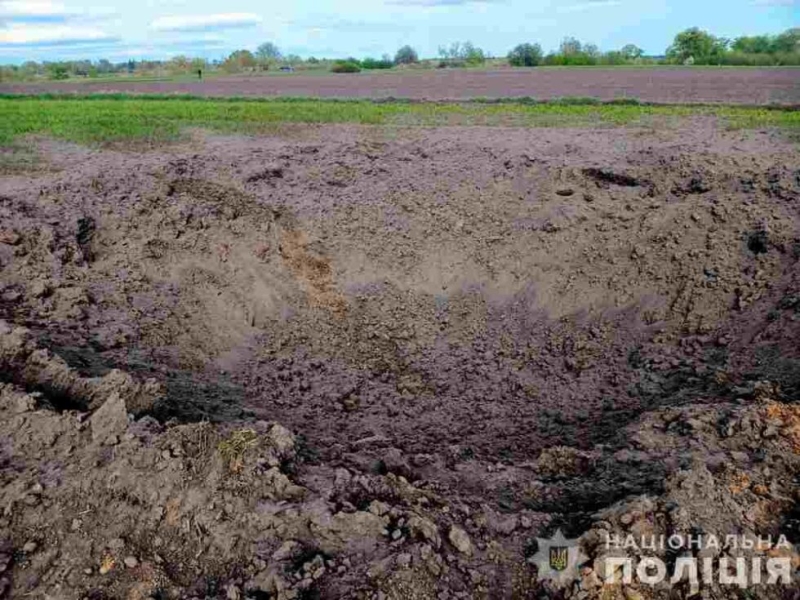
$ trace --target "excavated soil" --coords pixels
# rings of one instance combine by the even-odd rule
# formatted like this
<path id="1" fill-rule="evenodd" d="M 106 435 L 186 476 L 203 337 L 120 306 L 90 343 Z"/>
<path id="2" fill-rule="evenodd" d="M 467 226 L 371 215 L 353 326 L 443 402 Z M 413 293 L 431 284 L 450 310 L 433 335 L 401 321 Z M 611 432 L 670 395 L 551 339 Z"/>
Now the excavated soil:
<path id="1" fill-rule="evenodd" d="M 395 129 L 348 127 L 294 127 L 272 137 L 195 136 L 192 142 L 142 153 L 35 141 L 42 164 L 0 176 L 0 598 L 384 598 L 672 597 L 681 590 L 600 586 L 599 531 L 784 535 L 797 544 L 800 461 L 800 151 L 776 133 L 723 131 L 711 120 L 697 119 L 675 128 L 586 130 L 489 128 Z M 589 563 L 575 587 L 555 592 L 535 577 L 535 540 L 557 529 L 582 538 Z M 759 588 L 755 597 L 794 597 L 792 588 Z M 738 598 L 738 588 L 713 586 L 705 597 Z"/>
<path id="2" fill-rule="evenodd" d="M 0 83 L 0 93 L 27 94 L 54 93 L 132 93 L 187 94 L 215 97 L 243 96 L 247 97 L 272 96 L 354 98 L 400 98 L 436 100 L 467 100 L 475 98 L 531 97 L 542 100 L 570 97 L 591 97 L 603 100 L 632 99 L 655 103 L 703 103 L 800 105 L 800 71 L 791 67 L 749 68 L 703 68 L 636 68 L 568 67 L 570 68 L 500 69 L 483 70 L 465 69 L 347 74 L 305 74 L 215 77 L 202 81 L 94 81 L 31 83 Z"/>

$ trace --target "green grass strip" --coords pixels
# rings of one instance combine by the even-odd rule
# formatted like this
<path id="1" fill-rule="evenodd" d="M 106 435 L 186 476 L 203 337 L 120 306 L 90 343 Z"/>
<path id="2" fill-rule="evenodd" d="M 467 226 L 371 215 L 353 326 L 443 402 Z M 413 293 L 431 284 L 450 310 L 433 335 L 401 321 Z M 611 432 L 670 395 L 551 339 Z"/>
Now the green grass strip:
<path id="1" fill-rule="evenodd" d="M 642 104 L 632 101 L 606 103 L 569 99 L 541 103 L 530 99 L 518 101 L 479 101 L 456 103 L 352 100 L 274 99 L 217 99 L 186 97 L 161 97 L 122 95 L 0 97 L 0 144 L 9 145 L 20 136 L 38 134 L 81 143 L 96 143 L 135 140 L 158 142 L 177 139 L 186 128 L 202 128 L 223 132 L 260 133 L 283 123 L 349 123 L 398 126 L 468 126 L 472 125 L 538 127 L 559 126 L 581 127 L 643 125 L 696 116 L 718 117 L 726 126 L 737 128 L 771 128 L 800 129 L 800 111 L 766 107 L 702 106 L 667 106 Z"/>

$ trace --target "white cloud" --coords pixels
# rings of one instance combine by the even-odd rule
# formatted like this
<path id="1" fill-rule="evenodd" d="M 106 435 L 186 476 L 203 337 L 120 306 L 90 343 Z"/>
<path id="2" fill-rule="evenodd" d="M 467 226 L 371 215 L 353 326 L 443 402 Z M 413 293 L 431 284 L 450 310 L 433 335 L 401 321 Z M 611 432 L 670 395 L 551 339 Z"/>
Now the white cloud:
<path id="1" fill-rule="evenodd" d="M 32 17 L 36 18 L 59 17 L 66 17 L 75 14 L 73 11 L 68 11 L 64 4 L 47 0 L 7 0 L 0 2 L 0 17 L 11 18 L 23 18 Z"/>
<path id="2" fill-rule="evenodd" d="M 30 25 L 18 23 L 11 23 L 0 30 L 0 45 L 40 45 L 84 41 L 94 42 L 115 39 L 103 31 L 93 27 L 81 27 L 62 25 Z"/>
<path id="3" fill-rule="evenodd" d="M 95 7 L 90 9 L 78 8 L 71 8 L 62 3 L 48 0 L 0 0 L 0 20 L 32 23 L 37 22 L 41 23 L 58 22 L 79 19 L 84 22 L 94 20 L 105 19 L 117 13 L 112 7 Z"/>
<path id="4" fill-rule="evenodd" d="M 224 13 L 222 14 L 196 15 L 178 15 L 159 17 L 151 23 L 151 28 L 160 31 L 196 31 L 243 27 L 258 25 L 263 20 L 258 15 L 251 13 Z"/>

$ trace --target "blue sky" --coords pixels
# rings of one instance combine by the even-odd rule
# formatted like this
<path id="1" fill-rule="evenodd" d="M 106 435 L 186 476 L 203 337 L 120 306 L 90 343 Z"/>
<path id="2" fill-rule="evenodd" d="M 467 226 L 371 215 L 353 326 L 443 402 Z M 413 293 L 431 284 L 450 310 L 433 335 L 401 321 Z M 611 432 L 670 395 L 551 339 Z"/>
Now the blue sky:
<path id="1" fill-rule="evenodd" d="M 650 54 L 662 54 L 676 32 L 695 25 L 725 37 L 762 33 L 777 33 L 800 24 L 800 0 L 295 0 L 289 3 L 258 0 L 81 0 L 0 0 L 0 63 L 19 63 L 23 61 L 85 58 L 117 60 L 165 58 L 179 54 L 219 59 L 237 48 L 255 49 L 262 41 L 273 41 L 285 53 L 325 57 L 393 55 L 398 46 L 410 43 L 424 57 L 436 56 L 438 46 L 468 39 L 492 55 L 503 55 L 518 42 L 539 42 L 545 50 L 554 49 L 565 35 L 573 36 L 607 51 L 633 42 Z"/>

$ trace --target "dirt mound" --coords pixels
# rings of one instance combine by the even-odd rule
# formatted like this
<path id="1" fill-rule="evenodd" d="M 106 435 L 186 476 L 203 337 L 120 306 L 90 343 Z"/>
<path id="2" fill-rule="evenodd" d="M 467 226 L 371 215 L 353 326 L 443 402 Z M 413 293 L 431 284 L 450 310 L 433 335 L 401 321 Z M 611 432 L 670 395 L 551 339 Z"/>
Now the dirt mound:
<path id="1" fill-rule="evenodd" d="M 133 414 L 142 414 L 153 410 L 155 403 L 163 394 L 160 385 L 153 379 L 138 384 L 128 374 L 115 369 L 102 377 L 90 379 L 81 377 L 71 370 L 63 359 L 37 347 L 30 339 L 27 331 L 20 328 L 13 329 L 5 321 L 0 321 L 0 366 L 4 382 L 18 384 L 27 389 L 39 391 L 52 403 L 52 407 L 57 409 L 76 408 L 91 410 L 98 408 L 110 394 L 117 394 L 127 411 Z"/>
<path id="2" fill-rule="evenodd" d="M 723 132 L 701 119 L 691 129 L 590 131 L 493 129 L 403 130 L 312 127 L 296 137 L 202 139 L 188 147 L 138 154 L 42 146 L 50 167 L 34 177 L 6 176 L 0 182 L 0 336 L 1 404 L 0 589 L 62 598 L 532 597 L 554 593 L 536 573 L 536 540 L 556 532 L 581 539 L 591 567 L 571 593 L 585 599 L 610 594 L 667 597 L 664 589 L 603 587 L 601 531 L 675 534 L 700 528 L 720 534 L 776 535 L 797 530 L 798 439 L 800 247 L 797 225 L 800 159 L 795 148 L 770 134 Z"/>

